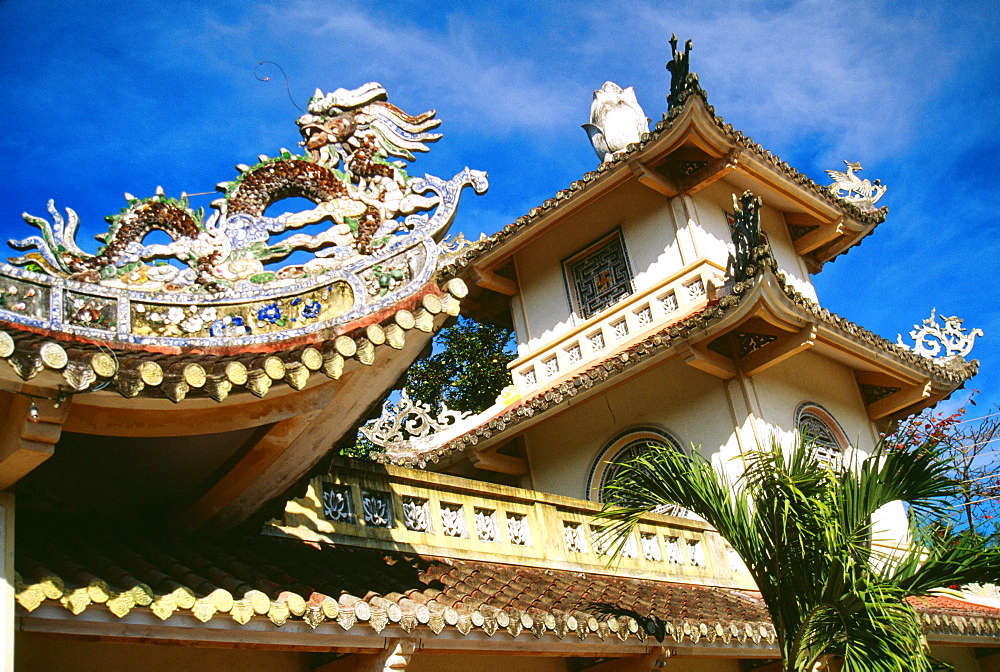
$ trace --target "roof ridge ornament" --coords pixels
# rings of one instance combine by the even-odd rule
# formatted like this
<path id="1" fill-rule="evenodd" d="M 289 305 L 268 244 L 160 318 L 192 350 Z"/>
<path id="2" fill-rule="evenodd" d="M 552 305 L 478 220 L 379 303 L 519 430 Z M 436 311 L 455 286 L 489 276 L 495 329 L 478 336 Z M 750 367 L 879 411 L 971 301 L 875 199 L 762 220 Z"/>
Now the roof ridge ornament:
<path id="1" fill-rule="evenodd" d="M 861 163 L 843 160 L 848 169 L 844 172 L 831 170 L 824 171 L 835 181 L 827 187 L 832 195 L 858 207 L 863 211 L 867 212 L 876 210 L 875 203 L 887 192 L 887 188 L 878 178 L 873 182 L 866 179 L 862 180 L 856 173 L 863 170 Z"/>
<path id="2" fill-rule="evenodd" d="M 729 257 L 727 265 L 727 278 L 734 283 L 739 283 L 753 278 L 758 268 L 753 263 L 756 257 L 754 252 L 761 244 L 760 208 L 762 207 L 762 200 L 749 191 L 745 191 L 737 200 L 736 194 L 732 194 L 733 206 L 734 210 L 730 227 L 734 247 L 734 251 Z"/>
<path id="3" fill-rule="evenodd" d="M 677 50 L 678 41 L 676 34 L 672 34 L 669 42 L 672 49 L 672 60 L 667 63 L 666 68 L 671 74 L 670 93 L 667 97 L 668 109 L 681 106 L 692 93 L 699 92 L 703 93 L 699 82 L 698 75 L 690 72 L 690 53 L 693 47 L 693 41 L 689 39 L 685 44 L 684 53 Z"/>
<path id="4" fill-rule="evenodd" d="M 9 243 L 25 253 L 0 264 L 0 276 L 8 290 L 0 306 L 0 319 L 101 340 L 165 346 L 226 346 L 279 341 L 335 327 L 390 306 L 427 285 L 461 242 L 443 242 L 465 185 L 483 194 L 488 186 L 486 173 L 466 168 L 449 180 L 409 175 L 406 162 L 441 138 L 434 109 L 412 116 L 387 101 L 386 89 L 373 81 L 353 90 L 317 91 L 297 121 L 305 152 L 300 156 L 282 147 L 277 156 L 261 155 L 254 166 L 238 165 L 236 178 L 216 185 L 223 196 L 212 203 L 213 213 L 192 209 L 186 195 L 171 199 L 158 187 L 154 195 L 141 199 L 126 193 L 126 207 L 110 217 L 96 255 L 79 248 L 76 241 L 80 218 L 69 208 L 64 216 L 49 202 L 51 221 L 25 214 L 24 218 L 42 233 Z M 273 216 L 266 213 L 270 206 L 292 196 L 312 201 L 313 208 Z M 147 233 L 162 230 L 171 238 L 167 244 L 145 244 Z M 295 252 L 311 253 L 303 263 L 280 264 Z M 234 323 L 239 334 L 224 333 Z"/>
<path id="5" fill-rule="evenodd" d="M 633 87 L 622 88 L 613 82 L 608 81 L 599 89 L 594 91 L 590 114 L 590 123 L 581 125 L 588 135 L 596 153 L 603 163 L 611 160 L 615 155 L 626 151 L 630 144 L 637 144 L 649 130 L 648 125 L 650 121 L 637 101 Z"/>
<path id="6" fill-rule="evenodd" d="M 921 325 L 914 325 L 914 329 L 909 332 L 909 336 L 914 340 L 914 346 L 908 346 L 903 342 L 901 334 L 897 336 L 897 344 L 912 351 L 925 358 L 939 361 L 959 358 L 964 359 L 970 354 L 975 338 L 985 334 L 979 327 L 967 332 L 963 325 L 964 320 L 955 316 L 942 318 L 944 326 L 937 321 L 936 308 L 933 308 L 929 318 L 923 320 Z"/>
<path id="7" fill-rule="evenodd" d="M 436 416 L 430 404 L 411 398 L 404 387 L 397 405 L 388 399 L 384 402 L 382 416 L 358 429 L 371 442 L 385 451 L 405 449 L 413 439 L 424 439 L 450 428 L 473 414 L 468 412 L 450 410 L 442 400 Z"/>

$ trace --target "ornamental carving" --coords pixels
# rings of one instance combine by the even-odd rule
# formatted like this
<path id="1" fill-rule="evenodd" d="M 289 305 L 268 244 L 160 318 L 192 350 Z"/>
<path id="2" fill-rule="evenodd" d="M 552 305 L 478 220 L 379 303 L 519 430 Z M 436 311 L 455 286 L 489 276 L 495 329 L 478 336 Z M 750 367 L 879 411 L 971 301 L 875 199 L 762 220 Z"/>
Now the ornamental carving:
<path id="1" fill-rule="evenodd" d="M 847 168 L 845 172 L 830 170 L 825 171 L 835 181 L 827 187 L 831 194 L 856 206 L 865 211 L 872 211 L 876 209 L 874 204 L 883 196 L 887 189 L 877 178 L 874 182 L 865 179 L 861 179 L 856 173 L 864 169 L 859 162 L 851 162 L 843 160 Z"/>
<path id="2" fill-rule="evenodd" d="M 686 41 L 684 53 L 677 50 L 678 40 L 676 35 L 672 34 L 669 42 L 672 50 L 672 60 L 665 65 L 671 76 L 670 93 L 667 98 L 669 108 L 677 107 L 684 104 L 691 93 L 701 90 L 697 74 L 690 72 L 690 53 L 693 46 L 692 40 Z"/>
<path id="3" fill-rule="evenodd" d="M 622 88 L 613 82 L 608 81 L 598 90 L 594 91 L 590 114 L 590 123 L 582 125 L 587 134 L 597 155 L 603 163 L 611 160 L 615 155 L 627 149 L 630 144 L 639 143 L 643 134 L 648 133 L 649 121 L 637 100 L 633 87 Z"/>
<path id="4" fill-rule="evenodd" d="M 407 446 L 411 439 L 427 437 L 443 430 L 471 415 L 470 413 L 449 410 L 443 403 L 438 413 L 434 414 L 429 404 L 411 399 L 404 388 L 401 394 L 398 404 L 393 404 L 390 398 L 384 402 L 382 416 L 359 429 L 362 434 L 375 445 L 386 450 L 397 449 Z"/>
<path id="5" fill-rule="evenodd" d="M 250 344 L 298 337 L 374 313 L 411 294 L 432 280 L 440 262 L 467 245 L 467 241 L 444 242 L 464 186 L 482 194 L 487 188 L 486 173 L 466 168 L 449 180 L 409 174 L 407 162 L 441 138 L 434 110 L 411 116 L 388 102 L 386 90 L 375 82 L 352 90 L 340 89 L 328 94 L 317 90 L 297 124 L 303 138 L 301 155 L 283 149 L 275 156 L 261 155 L 254 165 L 238 165 L 239 175 L 216 186 L 223 195 L 212 203 L 211 213 L 191 205 L 187 196 L 170 197 L 160 188 L 149 198 L 125 194 L 126 204 L 119 213 L 110 216 L 98 250 L 91 254 L 76 243 L 80 217 L 68 207 L 63 215 L 50 200 L 48 219 L 25 214 L 25 220 L 41 233 L 9 242 L 21 254 L 0 265 L 3 294 L 0 319 L 89 337 L 149 345 L 213 345 Z M 310 200 L 313 207 L 301 211 L 271 214 L 283 200 L 294 197 Z M 171 241 L 146 244 L 148 233 L 165 232 Z M 310 256 L 301 263 L 284 263 L 294 252 Z"/>
<path id="6" fill-rule="evenodd" d="M 734 282 L 741 282 L 753 278 L 758 268 L 754 264 L 754 252 L 761 242 L 760 211 L 762 200 L 746 190 L 738 200 L 735 194 L 732 195 L 734 212 L 730 219 L 730 226 L 734 249 L 728 260 L 727 276 Z"/>
<path id="7" fill-rule="evenodd" d="M 976 337 L 985 335 L 979 327 L 968 332 L 963 326 L 963 320 L 957 317 L 942 317 L 943 325 L 937 321 L 936 309 L 932 309 L 930 317 L 924 320 L 921 325 L 914 325 L 914 329 L 909 332 L 910 338 L 914 340 L 914 346 L 908 346 L 903 342 L 901 334 L 897 338 L 897 344 L 912 351 L 921 356 L 930 359 L 965 358 L 971 351 Z"/>

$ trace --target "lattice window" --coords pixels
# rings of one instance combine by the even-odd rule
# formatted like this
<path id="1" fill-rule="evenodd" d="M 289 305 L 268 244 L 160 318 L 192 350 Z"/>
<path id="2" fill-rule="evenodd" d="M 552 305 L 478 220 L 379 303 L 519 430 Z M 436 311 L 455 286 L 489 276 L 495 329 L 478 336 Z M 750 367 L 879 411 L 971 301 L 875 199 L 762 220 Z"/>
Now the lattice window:
<path id="1" fill-rule="evenodd" d="M 576 312 L 585 319 L 616 303 L 633 292 L 631 273 L 621 235 L 616 231 L 595 243 L 573 257 L 564 262 L 567 281 Z"/>
<path id="2" fill-rule="evenodd" d="M 322 487 L 322 501 L 324 518 L 332 522 L 339 522 L 354 523 L 354 506 L 349 486 L 324 483 Z"/>
<path id="3" fill-rule="evenodd" d="M 796 425 L 804 440 L 811 444 L 818 459 L 822 462 L 836 468 L 842 464 L 844 452 L 847 442 L 843 432 L 834 418 L 825 409 L 814 404 L 809 403 L 801 405 L 797 412 Z"/>

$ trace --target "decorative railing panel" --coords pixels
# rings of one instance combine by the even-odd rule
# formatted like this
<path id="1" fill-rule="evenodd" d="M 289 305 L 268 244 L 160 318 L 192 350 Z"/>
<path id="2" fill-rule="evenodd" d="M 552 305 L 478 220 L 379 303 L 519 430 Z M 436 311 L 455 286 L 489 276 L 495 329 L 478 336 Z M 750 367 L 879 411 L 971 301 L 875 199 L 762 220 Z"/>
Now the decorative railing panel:
<path id="1" fill-rule="evenodd" d="M 596 503 L 427 472 L 343 459 L 326 475 L 312 480 L 305 497 L 288 502 L 282 521 L 272 521 L 268 531 L 313 541 L 469 559 L 732 586 L 753 587 L 748 574 L 731 561 L 729 545 L 703 522 L 652 514 L 642 521 L 623 546 L 621 557 L 613 562 L 609 540 L 600 532 L 600 522 L 592 516 L 602 508 Z"/>
<path id="2" fill-rule="evenodd" d="M 583 322 L 559 339 L 516 360 L 509 365 L 515 382 L 523 394 L 549 386 L 552 381 L 563 377 L 572 371 L 596 363 L 624 344 L 646 333 L 683 318 L 707 304 L 710 287 L 722 285 L 726 269 L 711 261 L 701 259 L 674 273 L 652 287 L 630 296 L 614 306 Z"/>

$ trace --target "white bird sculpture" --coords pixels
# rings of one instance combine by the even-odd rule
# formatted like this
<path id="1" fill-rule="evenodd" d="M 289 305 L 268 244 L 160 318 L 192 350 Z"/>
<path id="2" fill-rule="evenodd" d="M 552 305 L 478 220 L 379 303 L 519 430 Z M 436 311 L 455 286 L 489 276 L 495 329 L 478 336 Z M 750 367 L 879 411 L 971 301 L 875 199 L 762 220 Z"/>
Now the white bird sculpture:
<path id="1" fill-rule="evenodd" d="M 623 89 L 616 84 L 609 81 L 595 91 L 591 107 L 590 122 L 582 126 L 588 135 L 596 153 L 602 162 L 608 161 L 614 154 L 623 150 L 630 144 L 639 142 L 643 133 L 648 132 L 648 119 L 637 101 L 633 87 Z"/>

